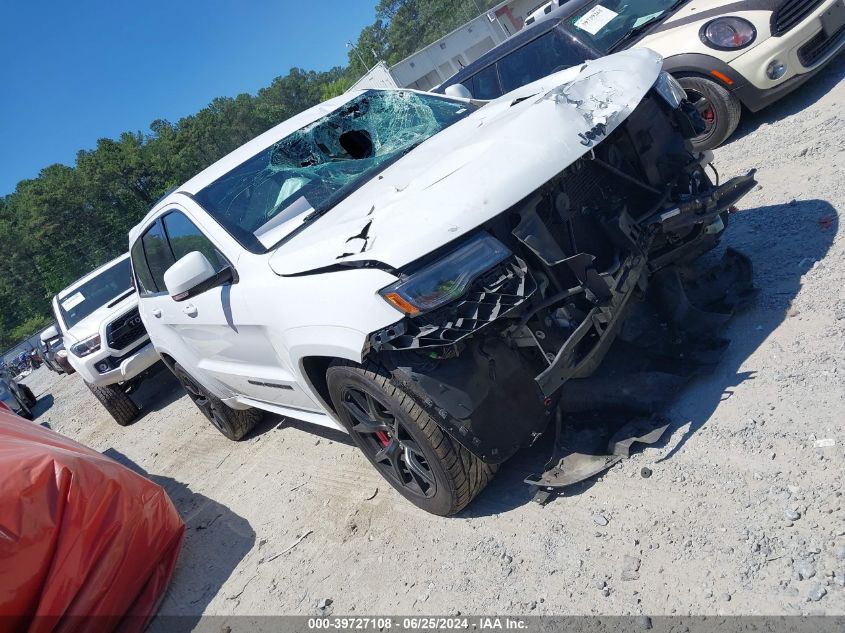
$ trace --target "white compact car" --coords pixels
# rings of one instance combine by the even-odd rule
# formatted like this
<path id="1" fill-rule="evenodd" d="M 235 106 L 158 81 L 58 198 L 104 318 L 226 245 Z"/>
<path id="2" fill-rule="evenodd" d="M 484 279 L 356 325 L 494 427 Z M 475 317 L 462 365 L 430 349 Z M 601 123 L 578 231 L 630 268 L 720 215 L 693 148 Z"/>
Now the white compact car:
<path id="1" fill-rule="evenodd" d="M 52 301 L 53 311 L 68 353 L 68 361 L 79 374 L 94 395 L 121 426 L 127 425 L 137 417 L 138 408 L 129 395 L 148 374 L 148 370 L 160 359 L 148 336 L 138 311 L 138 296 L 133 286 L 129 255 L 125 254 L 88 274 L 57 294 Z"/>
<path id="2" fill-rule="evenodd" d="M 275 127 L 214 164 L 161 201 L 129 235 L 142 319 L 158 352 L 211 422 L 229 439 L 243 438 L 265 411 L 347 431 L 380 473 L 409 500 L 431 512 L 448 516 L 465 506 L 488 482 L 499 464 L 544 431 L 557 393 L 571 378 L 588 375 L 598 366 L 627 312 L 655 272 L 709 250 L 718 242 L 729 207 L 755 184 L 751 174 L 714 187 L 682 135 L 696 133 L 681 104 L 683 89 L 661 70 L 661 57 L 644 49 L 603 58 L 528 85 L 480 108 L 468 101 L 406 90 L 353 92 L 312 108 Z"/>
<path id="3" fill-rule="evenodd" d="M 569 0 L 473 62 L 436 89 L 437 93 L 460 88 L 478 99 L 492 99 L 561 68 L 577 65 L 586 60 L 636 47 L 650 48 L 664 57 L 664 68 L 680 81 L 705 122 L 705 129 L 691 141 L 697 150 L 713 149 L 723 143 L 737 127 L 743 106 L 757 112 L 802 85 L 845 49 L 845 0 L 768 0 L 736 2 L 729 0 Z"/>

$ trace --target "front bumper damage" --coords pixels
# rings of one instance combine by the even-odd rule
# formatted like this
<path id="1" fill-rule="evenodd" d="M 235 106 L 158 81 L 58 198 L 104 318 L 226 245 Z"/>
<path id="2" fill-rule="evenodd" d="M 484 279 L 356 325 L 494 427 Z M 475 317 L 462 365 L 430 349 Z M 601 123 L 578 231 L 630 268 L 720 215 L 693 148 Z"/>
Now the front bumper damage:
<path id="1" fill-rule="evenodd" d="M 453 438 L 487 462 L 500 463 L 538 438 L 555 419 L 559 435 L 546 472 L 527 479 L 544 494 L 612 465 L 617 457 L 601 457 L 609 444 L 623 454 L 635 440 L 654 441 L 655 433 L 664 425 L 648 422 L 660 403 L 697 371 L 687 361 L 718 358 L 724 347 L 713 333 L 751 295 L 750 264 L 732 250 L 719 268 L 694 275 L 688 265 L 717 244 L 734 204 L 756 185 L 753 171 L 718 186 L 712 185 L 697 162 L 685 149 L 676 126 L 664 125 L 671 133 L 661 135 L 660 108 L 647 99 L 624 126 L 534 194 L 483 227 L 514 252 L 513 258 L 481 278 L 461 300 L 422 317 L 410 318 L 370 336 L 370 350 L 398 381 L 415 394 Z M 615 431 L 602 439 L 596 459 L 574 459 L 568 414 L 578 414 L 589 427 L 596 411 L 605 411 L 604 427 Z M 644 364 L 628 371 L 626 379 L 646 385 L 630 397 L 623 373 L 608 376 L 606 366 L 624 367 L 604 360 L 625 344 L 656 352 L 637 355 Z M 656 341 L 665 335 L 667 322 L 675 338 L 664 345 Z M 606 424 L 610 416 L 632 426 Z M 673 353 L 684 360 L 673 366 Z"/>

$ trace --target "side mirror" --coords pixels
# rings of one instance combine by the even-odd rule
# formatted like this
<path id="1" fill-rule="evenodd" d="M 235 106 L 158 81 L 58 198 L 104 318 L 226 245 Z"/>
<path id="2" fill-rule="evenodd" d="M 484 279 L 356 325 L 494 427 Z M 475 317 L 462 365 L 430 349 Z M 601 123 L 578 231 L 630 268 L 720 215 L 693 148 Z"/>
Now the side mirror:
<path id="1" fill-rule="evenodd" d="M 192 251 L 180 259 L 164 272 L 164 280 L 168 293 L 174 301 L 180 302 L 203 293 L 211 289 L 233 281 L 235 272 L 228 266 L 217 273 L 204 254 L 197 251 Z"/>
<path id="2" fill-rule="evenodd" d="M 60 334 L 57 327 L 54 325 L 49 327 L 42 332 L 39 339 L 43 342 L 48 341 L 55 338 L 59 338 Z"/>
<path id="3" fill-rule="evenodd" d="M 445 94 L 450 97 L 462 99 L 472 100 L 473 96 L 471 92 L 467 87 L 462 84 L 458 83 L 450 86 L 445 89 Z"/>

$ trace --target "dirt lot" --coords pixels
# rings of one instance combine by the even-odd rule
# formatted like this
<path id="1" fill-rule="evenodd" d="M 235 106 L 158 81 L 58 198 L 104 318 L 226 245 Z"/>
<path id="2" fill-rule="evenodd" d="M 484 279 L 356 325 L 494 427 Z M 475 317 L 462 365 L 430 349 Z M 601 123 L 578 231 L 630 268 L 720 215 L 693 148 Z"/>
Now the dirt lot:
<path id="1" fill-rule="evenodd" d="M 839 227 L 845 194 L 845 56 L 787 100 L 757 115 L 745 114 L 741 129 L 730 144 L 717 151 L 716 164 L 725 179 L 757 166 L 760 187 L 742 202 L 746 213 L 735 215 L 726 242 L 752 256 L 762 296 L 728 328 L 733 345 L 716 372 L 692 384 L 670 410 L 672 429 L 665 439 L 543 508 L 531 502 L 523 476 L 541 469 L 550 449 L 547 441 L 517 455 L 475 503 L 458 518 L 442 519 L 419 512 L 385 484 L 343 436 L 318 431 L 294 420 L 270 419 L 246 442 L 231 444 L 209 425 L 166 372 L 147 384 L 138 395 L 146 413 L 129 429 L 115 426 L 76 376 L 57 378 L 42 368 L 27 380 L 41 398 L 37 421 L 144 471 L 167 489 L 189 526 L 184 549 L 162 613 L 187 615 L 360 613 L 705 614 L 845 614 L 845 264 L 845 241 Z M 645 465 L 654 470 L 651 479 L 639 476 Z"/>

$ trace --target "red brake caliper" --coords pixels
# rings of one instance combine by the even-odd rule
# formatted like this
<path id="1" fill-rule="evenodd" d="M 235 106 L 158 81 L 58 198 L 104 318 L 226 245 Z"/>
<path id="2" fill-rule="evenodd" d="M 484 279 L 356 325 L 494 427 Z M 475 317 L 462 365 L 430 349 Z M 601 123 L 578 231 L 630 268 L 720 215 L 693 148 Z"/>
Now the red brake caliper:
<path id="1" fill-rule="evenodd" d="M 383 447 L 387 447 L 390 441 L 390 438 L 387 432 L 381 431 L 377 431 L 375 434 L 379 441 Z"/>

